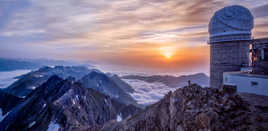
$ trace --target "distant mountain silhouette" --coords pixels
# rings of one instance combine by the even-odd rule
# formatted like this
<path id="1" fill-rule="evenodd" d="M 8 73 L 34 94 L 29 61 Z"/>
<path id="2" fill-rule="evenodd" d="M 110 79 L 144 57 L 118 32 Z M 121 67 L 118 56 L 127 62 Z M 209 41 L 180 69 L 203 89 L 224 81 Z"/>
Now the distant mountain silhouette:
<path id="1" fill-rule="evenodd" d="M 51 76 L 56 75 L 64 79 L 69 78 L 67 77 L 72 77 L 77 80 L 81 79 L 81 78 L 89 73 L 95 69 L 91 69 L 91 70 L 86 67 L 80 66 L 57 66 L 55 67 L 43 67 L 38 70 L 30 72 L 30 73 L 23 75 L 18 77 L 19 80 L 18 80 L 5 89 L 5 91 L 16 96 L 21 97 L 25 97 L 38 87 L 48 80 Z"/>
<path id="2" fill-rule="evenodd" d="M 38 68 L 42 66 L 41 64 L 33 63 L 34 62 L 29 62 L 21 60 L 9 59 L 0 58 L 0 71 L 10 71 L 14 70 L 27 69 L 34 69 Z"/>
<path id="3" fill-rule="evenodd" d="M 15 70 L 32 69 L 37 69 L 44 66 L 54 66 L 58 65 L 65 66 L 78 66 L 80 65 L 85 66 L 89 66 L 93 67 L 93 66 L 87 63 L 86 64 L 82 63 L 75 62 L 71 61 L 58 60 L 42 59 L 16 59 L 0 58 L 0 71 L 11 71 Z"/>

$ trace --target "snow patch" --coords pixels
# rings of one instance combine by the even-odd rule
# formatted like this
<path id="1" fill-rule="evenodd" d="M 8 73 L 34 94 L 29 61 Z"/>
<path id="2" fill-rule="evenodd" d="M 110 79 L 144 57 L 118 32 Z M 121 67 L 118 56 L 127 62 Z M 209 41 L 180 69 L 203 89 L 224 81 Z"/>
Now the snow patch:
<path id="1" fill-rule="evenodd" d="M 79 96 L 77 95 L 75 95 L 77 101 L 79 101 Z"/>
<path id="2" fill-rule="evenodd" d="M 45 76 L 41 74 L 40 74 L 34 74 L 34 77 L 40 78 Z"/>
<path id="3" fill-rule="evenodd" d="M 116 121 L 118 122 L 122 121 L 122 117 L 121 112 L 118 116 L 117 114 L 117 118 Z"/>
<path id="4" fill-rule="evenodd" d="M 113 97 L 115 98 L 119 98 L 119 95 L 118 94 Z"/>
<path id="5" fill-rule="evenodd" d="M 25 98 L 27 97 L 25 96 L 19 96 L 19 97 L 24 99 Z"/>
<path id="6" fill-rule="evenodd" d="M 3 116 L 2 109 L 0 107 L 0 122 L 4 119 Z"/>
<path id="7" fill-rule="evenodd" d="M 0 122 L 7 116 L 9 116 L 7 115 L 11 112 L 9 112 L 4 115 L 3 116 L 3 112 L 1 108 L 0 109 Z"/>
<path id="8" fill-rule="evenodd" d="M 60 125 L 52 121 L 51 121 L 48 127 L 47 131 L 59 131 L 60 127 Z"/>
<path id="9" fill-rule="evenodd" d="M 74 99 L 72 99 L 72 104 L 75 105 L 76 103 Z"/>
<path id="10" fill-rule="evenodd" d="M 34 121 L 28 125 L 28 129 L 29 128 L 33 127 L 36 123 L 36 121 Z"/>
<path id="11" fill-rule="evenodd" d="M 104 100 L 106 105 L 108 105 L 108 102 L 106 98 Z"/>
<path id="12" fill-rule="evenodd" d="M 34 90 L 38 87 L 35 86 L 31 86 L 30 88 L 29 86 L 29 89 Z"/>
<path id="13" fill-rule="evenodd" d="M 44 103 L 42 107 L 45 108 L 46 107 L 46 103 Z"/>

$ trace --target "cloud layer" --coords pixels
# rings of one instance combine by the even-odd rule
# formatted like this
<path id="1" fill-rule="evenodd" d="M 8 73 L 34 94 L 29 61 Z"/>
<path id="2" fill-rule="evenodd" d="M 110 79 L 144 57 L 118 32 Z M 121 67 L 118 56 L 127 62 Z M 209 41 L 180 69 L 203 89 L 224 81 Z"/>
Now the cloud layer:
<path id="1" fill-rule="evenodd" d="M 253 13 L 256 19 L 255 24 L 254 35 L 258 37 L 263 37 L 268 36 L 267 25 L 267 7 L 268 3 L 264 0 L 255 1 L 251 0 L 183 0 L 102 0 L 95 1 L 87 0 L 55 0 L 51 1 L 43 0 L 31 0 L 27 1 L 15 0 L 0 0 L 0 41 L 1 43 L 0 56 L 5 57 L 40 57 L 72 59 L 89 60 L 93 60 L 101 63 L 122 64 L 130 66 L 134 66 L 160 68 L 173 68 L 177 69 L 192 68 L 201 64 L 208 65 L 209 55 L 208 46 L 205 45 L 208 38 L 207 27 L 210 18 L 215 11 L 227 5 L 237 4 L 241 4 L 249 8 Z M 176 58 L 168 64 L 163 60 L 160 49 L 165 47 L 173 48 Z M 190 48 L 192 51 L 185 51 Z"/>

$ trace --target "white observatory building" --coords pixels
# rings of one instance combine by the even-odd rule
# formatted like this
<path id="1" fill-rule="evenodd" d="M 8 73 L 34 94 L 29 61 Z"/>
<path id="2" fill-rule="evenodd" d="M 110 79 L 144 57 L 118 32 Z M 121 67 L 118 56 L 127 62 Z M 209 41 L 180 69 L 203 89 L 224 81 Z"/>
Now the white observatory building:
<path id="1" fill-rule="evenodd" d="M 210 45 L 210 86 L 215 88 L 219 88 L 223 85 L 229 85 L 236 86 L 239 92 L 245 92 L 266 95 L 268 95 L 268 38 L 264 39 L 253 39 L 251 31 L 254 26 L 254 18 L 250 11 L 246 8 L 238 5 L 231 6 L 225 7 L 215 12 L 209 23 L 209 40 L 208 44 Z"/>

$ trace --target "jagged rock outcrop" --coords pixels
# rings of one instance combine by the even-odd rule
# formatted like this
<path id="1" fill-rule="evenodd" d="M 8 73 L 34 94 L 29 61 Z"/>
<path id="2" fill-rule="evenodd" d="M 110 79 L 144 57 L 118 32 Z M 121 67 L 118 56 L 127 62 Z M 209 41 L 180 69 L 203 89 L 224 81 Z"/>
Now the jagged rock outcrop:
<path id="1" fill-rule="evenodd" d="M 25 97 L 38 87 L 48 80 L 51 76 L 56 75 L 64 79 L 65 79 L 71 76 L 77 80 L 81 79 L 84 76 L 92 71 L 92 70 L 89 69 L 85 67 L 79 66 L 58 66 L 54 67 L 45 67 L 38 69 L 40 70 L 30 72 L 30 73 L 20 76 L 18 81 L 15 82 L 4 90 L 7 92 L 16 96 L 23 98 Z"/>
<path id="2" fill-rule="evenodd" d="M 239 93 L 240 96 L 251 104 L 251 107 L 254 112 L 256 115 L 256 127 L 255 125 L 256 130 L 261 131 L 267 131 L 268 129 L 268 96 L 256 95 L 257 94 L 243 93 Z"/>
<path id="3" fill-rule="evenodd" d="M 121 122 L 112 122 L 108 123 L 103 127 L 102 131 L 132 131 L 136 130 L 143 131 L 210 131 L 235 131 L 254 130 L 258 129 L 256 113 L 254 112 L 254 108 L 246 101 L 239 96 L 236 92 L 235 88 L 229 87 L 224 87 L 223 89 L 207 88 L 202 88 L 195 84 L 188 87 L 181 88 L 172 93 L 173 92 L 168 93 L 164 98 L 155 104 L 150 106 L 146 108 L 143 112 L 124 120 Z"/>
<path id="4" fill-rule="evenodd" d="M 140 109 L 134 106 L 128 105 L 123 104 L 117 101 L 112 99 L 108 96 L 102 94 L 92 89 L 83 87 L 82 84 L 70 79 L 64 80 L 56 76 L 52 76 L 49 80 L 33 91 L 25 98 L 25 101 L 19 104 L 13 108 L 0 124 L 0 131 L 4 131 L 17 130 L 24 131 L 28 130 L 33 131 L 46 130 L 53 127 L 59 130 L 73 131 L 74 130 L 99 130 L 103 124 L 111 120 L 119 119 L 120 120 L 130 116 L 140 111 Z"/>
<path id="5" fill-rule="evenodd" d="M 115 99 L 125 104 L 131 104 L 136 105 L 138 106 L 134 98 L 131 97 L 130 92 L 131 94 L 134 90 L 127 84 L 117 77 L 115 76 L 109 76 L 101 72 L 96 71 L 92 71 L 92 72 L 82 78 L 80 81 L 83 85 L 83 86 L 87 88 L 91 88 L 102 93 L 107 95 L 114 99 Z"/>

